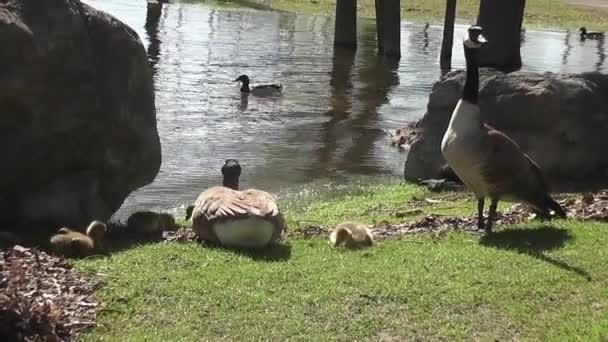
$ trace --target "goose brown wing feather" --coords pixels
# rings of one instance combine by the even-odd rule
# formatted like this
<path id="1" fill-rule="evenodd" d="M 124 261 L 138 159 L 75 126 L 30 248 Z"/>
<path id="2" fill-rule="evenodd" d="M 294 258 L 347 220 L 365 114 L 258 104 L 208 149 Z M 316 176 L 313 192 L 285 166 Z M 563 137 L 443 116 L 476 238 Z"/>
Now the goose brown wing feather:
<path id="1" fill-rule="evenodd" d="M 522 151 L 516 142 L 503 133 L 485 124 L 485 135 L 483 145 L 485 149 L 483 159 L 485 161 L 482 170 L 484 180 L 490 185 L 489 187 L 493 195 L 502 195 L 506 194 L 524 198 L 528 197 L 531 193 L 546 192 L 545 185 L 540 167 L 526 154 Z"/>
<path id="2" fill-rule="evenodd" d="M 273 196 L 266 192 L 253 189 L 249 189 L 241 191 L 233 190 L 229 188 L 221 186 L 216 186 L 209 189 L 200 194 L 194 205 L 192 216 L 193 228 L 201 239 L 215 241 L 216 237 L 211 228 L 212 223 L 216 220 L 242 218 L 253 215 L 254 216 L 263 217 L 268 219 L 279 228 L 274 234 L 278 236 L 281 231 L 285 229 L 283 218 L 277 206 Z"/>
<path id="3" fill-rule="evenodd" d="M 247 189 L 242 192 L 243 202 L 247 203 L 252 214 L 264 217 L 275 216 L 279 214 L 279 210 L 273 196 L 266 192 L 260 190 L 252 189 Z"/>

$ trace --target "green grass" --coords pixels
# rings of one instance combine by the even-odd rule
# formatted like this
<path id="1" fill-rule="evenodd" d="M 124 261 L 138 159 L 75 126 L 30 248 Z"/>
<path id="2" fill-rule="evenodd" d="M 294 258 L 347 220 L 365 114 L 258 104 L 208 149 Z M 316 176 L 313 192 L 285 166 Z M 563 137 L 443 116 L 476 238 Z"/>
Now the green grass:
<path id="1" fill-rule="evenodd" d="M 526 5 L 526 13 L 524 25 L 527 27 L 578 30 L 580 26 L 585 26 L 589 29 L 608 29 L 608 10 L 600 10 L 570 5 L 563 0 L 527 0 Z M 325 0 L 320 0 L 316 3 L 306 0 L 187 0 L 195 2 L 204 2 L 229 6 L 238 6 L 262 9 L 269 9 L 315 15 L 335 15 L 335 1 Z M 402 5 L 402 19 L 414 21 L 426 21 L 442 24 L 445 12 L 445 0 L 403 0 Z M 470 23 L 476 20 L 479 6 L 479 0 L 457 0 L 457 17 L 460 22 Z M 374 0 L 358 0 L 360 17 L 372 18 L 375 14 Z"/>
<path id="2" fill-rule="evenodd" d="M 427 340 L 569 340 L 600 341 L 608 339 L 608 223 L 583 223 L 569 220 L 552 222 L 548 225 L 533 223 L 498 230 L 491 238 L 455 232 L 439 239 L 424 235 L 409 236 L 399 240 L 381 241 L 369 250 L 354 252 L 329 248 L 324 236 L 308 240 L 296 239 L 265 253 L 249 253 L 204 247 L 195 243 L 150 244 L 119 252 L 108 258 L 76 261 L 77 268 L 101 278 L 104 283 L 96 295 L 105 305 L 98 317 L 100 326 L 82 338 L 91 341 L 305 340 L 317 341 L 396 340 L 420 339 Z M 361 181 L 348 185 L 321 187 L 280 198 L 292 230 L 311 221 L 330 225 L 344 219 L 355 219 L 365 222 L 403 220 L 390 213 L 419 207 L 425 212 L 441 211 L 459 215 L 474 215 L 474 205 L 464 194 L 433 195 L 446 201 L 430 205 L 422 199 L 432 195 L 417 186 L 386 181 L 367 184 Z"/>

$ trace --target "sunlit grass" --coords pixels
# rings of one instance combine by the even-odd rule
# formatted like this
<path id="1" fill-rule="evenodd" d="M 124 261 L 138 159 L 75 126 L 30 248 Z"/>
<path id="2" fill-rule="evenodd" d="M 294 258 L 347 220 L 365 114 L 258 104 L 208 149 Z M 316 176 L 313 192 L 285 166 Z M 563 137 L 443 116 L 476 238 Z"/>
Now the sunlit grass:
<path id="1" fill-rule="evenodd" d="M 527 0 L 526 5 L 526 15 L 524 21 L 525 27 L 576 30 L 583 25 L 590 29 L 608 29 L 608 10 L 596 10 L 586 7 L 579 7 L 567 4 L 564 0 Z M 204 2 L 229 6 L 240 6 L 261 9 L 270 9 L 316 15 L 335 15 L 335 0 L 321 0 L 315 1 L 303 0 L 189 0 L 195 2 Z M 435 23 L 443 23 L 446 0 L 409 0 L 402 2 L 402 18 L 406 20 L 419 21 L 427 21 Z M 479 0 L 458 0 L 457 5 L 457 17 L 459 22 L 470 23 L 475 22 L 478 12 Z M 375 17 L 375 12 L 374 0 L 358 0 L 359 16 L 364 17 Z"/>
<path id="2" fill-rule="evenodd" d="M 101 326 L 84 336 L 84 340 L 157 341 L 246 340 L 312 340 L 316 341 L 393 340 L 421 339 L 426 340 L 602 340 L 608 337 L 608 223 L 585 223 L 567 220 L 502 227 L 490 238 L 456 232 L 439 239 L 424 235 L 411 236 L 398 240 L 381 241 L 369 250 L 351 252 L 329 247 L 324 236 L 308 240 L 292 239 L 271 251 L 246 253 L 206 247 L 193 243 L 150 244 L 119 252 L 108 258 L 76 261 L 77 268 L 104 280 L 105 284 L 96 295 L 105 305 L 98 317 Z M 474 203 L 466 193 L 432 194 L 422 188 L 397 181 L 384 180 L 368 183 L 362 181 L 338 186 L 326 185 L 279 198 L 292 230 L 308 221 L 331 225 L 346 218 L 372 223 L 382 219 L 397 221 L 396 212 L 420 208 L 426 213 L 443 210 L 455 215 L 475 215 Z M 429 203 L 425 198 L 442 199 L 440 203 Z"/>

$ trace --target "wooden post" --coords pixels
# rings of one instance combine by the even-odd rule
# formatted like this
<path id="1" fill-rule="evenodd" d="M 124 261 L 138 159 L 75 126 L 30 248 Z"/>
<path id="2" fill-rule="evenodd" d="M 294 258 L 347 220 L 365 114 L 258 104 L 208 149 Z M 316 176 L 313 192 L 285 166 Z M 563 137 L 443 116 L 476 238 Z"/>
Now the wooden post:
<path id="1" fill-rule="evenodd" d="M 379 55 L 383 54 L 384 50 L 384 34 L 383 30 L 384 18 L 383 16 L 384 12 L 384 0 L 375 0 L 376 27 L 377 31 L 377 39 L 378 53 Z"/>
<path id="2" fill-rule="evenodd" d="M 400 57 L 400 0 L 381 0 L 383 3 L 383 12 L 382 17 L 384 22 L 382 26 L 384 39 L 384 55 L 391 57 Z"/>
<path id="3" fill-rule="evenodd" d="M 500 70 L 504 72 L 509 72 L 521 69 L 522 63 L 520 49 L 521 29 L 525 8 L 525 0 L 496 1 L 494 0 L 480 0 L 478 23 L 483 28 L 484 34 L 488 41 L 480 51 L 479 60 L 479 65 L 483 67 L 492 67 Z"/>
<path id="4" fill-rule="evenodd" d="M 443 33 L 440 63 L 441 70 L 445 72 L 451 70 L 451 66 L 453 43 L 454 29 L 456 9 L 457 0 L 447 0 L 445 13 Z"/>
<path id="5" fill-rule="evenodd" d="M 337 0 L 336 5 L 335 31 L 334 38 L 334 45 L 337 46 L 356 48 L 357 44 L 356 38 L 357 29 L 356 24 L 357 0 Z"/>

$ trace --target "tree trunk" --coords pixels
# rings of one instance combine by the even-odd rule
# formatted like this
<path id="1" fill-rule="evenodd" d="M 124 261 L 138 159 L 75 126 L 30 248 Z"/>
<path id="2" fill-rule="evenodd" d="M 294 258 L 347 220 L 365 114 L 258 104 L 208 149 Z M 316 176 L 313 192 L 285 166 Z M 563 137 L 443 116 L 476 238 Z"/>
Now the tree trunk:
<path id="1" fill-rule="evenodd" d="M 487 0 L 480 0 L 478 23 L 484 30 L 484 34 L 488 41 L 480 51 L 479 62 L 480 66 L 492 67 L 507 72 L 515 71 L 521 68 L 522 64 L 520 49 L 521 28 L 523 20 L 525 8 L 525 0 L 511 0 L 507 1 Z"/>
<path id="2" fill-rule="evenodd" d="M 334 38 L 334 45 L 337 46 L 356 48 L 357 43 L 356 38 L 356 34 L 357 30 L 356 26 L 357 2 L 356 0 L 337 0 L 336 5 L 335 33 Z"/>
<path id="3" fill-rule="evenodd" d="M 383 54 L 384 50 L 384 33 L 383 28 L 384 22 L 383 13 L 384 9 L 384 4 L 383 0 L 375 0 L 375 9 L 377 33 L 377 37 L 378 55 Z"/>
<path id="4" fill-rule="evenodd" d="M 454 28 L 456 12 L 456 8 L 457 0 L 447 0 L 445 13 L 443 33 L 441 53 L 440 62 L 441 70 L 445 72 L 449 71 L 451 68 L 452 53 L 453 45 Z"/>
<path id="5" fill-rule="evenodd" d="M 382 27 L 384 39 L 383 48 L 384 46 L 384 55 L 391 57 L 400 57 L 400 0 L 380 0 L 383 2 L 382 7 L 383 11 L 382 16 L 383 22 Z"/>

